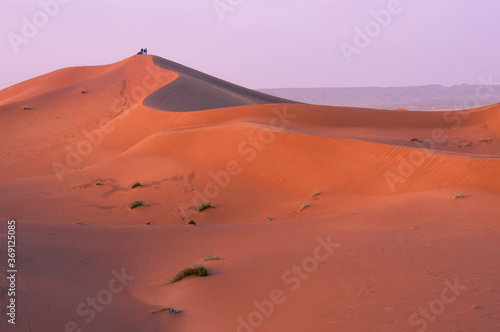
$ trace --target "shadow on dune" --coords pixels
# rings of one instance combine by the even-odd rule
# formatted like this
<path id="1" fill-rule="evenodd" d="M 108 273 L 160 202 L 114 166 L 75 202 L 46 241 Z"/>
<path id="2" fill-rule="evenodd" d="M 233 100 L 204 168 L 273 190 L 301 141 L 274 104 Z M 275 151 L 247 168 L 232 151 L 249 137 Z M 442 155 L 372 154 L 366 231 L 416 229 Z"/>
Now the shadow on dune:
<path id="1" fill-rule="evenodd" d="M 293 101 L 269 95 L 239 86 L 203 73 L 171 61 L 156 56 L 152 56 L 154 64 L 164 69 L 177 73 L 180 76 L 172 82 L 166 85 L 149 95 L 143 102 L 145 106 L 156 109 L 167 111 L 183 112 L 251 105 L 266 104 L 291 103 L 298 103 Z"/>

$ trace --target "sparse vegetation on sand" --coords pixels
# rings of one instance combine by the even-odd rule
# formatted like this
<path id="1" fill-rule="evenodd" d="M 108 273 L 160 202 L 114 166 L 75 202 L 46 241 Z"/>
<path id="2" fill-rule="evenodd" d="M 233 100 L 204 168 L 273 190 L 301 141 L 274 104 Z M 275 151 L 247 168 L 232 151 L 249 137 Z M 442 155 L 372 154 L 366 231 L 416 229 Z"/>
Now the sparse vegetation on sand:
<path id="1" fill-rule="evenodd" d="M 208 254 L 202 257 L 203 261 L 215 260 L 219 260 L 220 259 L 218 255 L 215 255 L 211 253 Z"/>
<path id="2" fill-rule="evenodd" d="M 97 186 L 101 186 L 104 185 L 100 182 L 96 182 L 95 186 L 96 185 Z"/>
<path id="3" fill-rule="evenodd" d="M 457 199 L 461 199 L 465 197 L 465 195 L 461 193 L 454 193 L 451 198 L 454 200 Z"/>
<path id="4" fill-rule="evenodd" d="M 28 106 L 25 106 L 21 109 L 25 110 L 29 110 L 32 109 Z"/>
<path id="5" fill-rule="evenodd" d="M 186 223 L 189 225 L 196 225 L 196 222 L 194 220 L 190 220 Z"/>
<path id="6" fill-rule="evenodd" d="M 203 265 L 199 264 L 195 264 L 194 266 L 188 266 L 183 269 L 179 270 L 174 274 L 169 282 L 162 284 L 164 285 L 174 283 L 179 281 L 187 277 L 192 276 L 204 277 L 208 275 L 208 271 Z"/>
<path id="7" fill-rule="evenodd" d="M 299 207 L 296 212 L 299 212 L 303 210 L 308 207 L 309 207 L 309 204 L 305 203 L 302 203 Z"/>
<path id="8" fill-rule="evenodd" d="M 492 143 L 492 139 L 490 138 L 484 138 L 482 139 L 478 142 L 488 143 Z"/>
<path id="9" fill-rule="evenodd" d="M 180 312 L 171 307 L 165 307 L 161 308 L 152 312 L 152 314 L 156 314 L 164 312 L 166 312 L 170 315 L 171 314 L 175 314 Z"/>
<path id="10" fill-rule="evenodd" d="M 134 202 L 130 204 L 129 208 L 132 209 L 134 209 L 138 207 L 143 205 L 144 203 L 144 201 L 140 200 L 136 201 L 134 201 Z"/>
<path id="11" fill-rule="evenodd" d="M 133 183 L 131 187 L 131 189 L 137 188 L 137 187 L 141 186 L 141 183 L 137 181 Z"/>
<path id="12" fill-rule="evenodd" d="M 424 142 L 417 137 L 415 137 L 410 140 L 412 142 L 417 142 L 422 143 Z"/>
<path id="13" fill-rule="evenodd" d="M 85 94 L 88 92 L 84 90 L 82 90 L 81 89 L 80 94 Z"/>
<path id="14" fill-rule="evenodd" d="M 266 219 L 266 221 L 272 221 L 274 218 L 270 216 L 267 216 Z"/>
<path id="15" fill-rule="evenodd" d="M 196 209 L 199 213 L 200 212 L 212 207 L 212 206 L 211 202 L 205 202 L 200 205 L 201 206 L 196 207 Z"/>
<path id="16" fill-rule="evenodd" d="M 322 193 L 318 190 L 316 190 L 311 196 L 311 198 L 314 198 L 320 195 Z"/>

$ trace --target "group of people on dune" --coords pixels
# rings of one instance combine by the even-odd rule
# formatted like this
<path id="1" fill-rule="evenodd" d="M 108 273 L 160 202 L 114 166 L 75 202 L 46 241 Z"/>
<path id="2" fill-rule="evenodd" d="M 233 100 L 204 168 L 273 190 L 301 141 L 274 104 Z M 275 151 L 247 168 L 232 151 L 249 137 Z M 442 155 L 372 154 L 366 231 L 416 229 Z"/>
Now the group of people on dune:
<path id="1" fill-rule="evenodd" d="M 141 48 L 140 52 L 136 53 L 139 54 L 147 54 L 147 48 Z"/>

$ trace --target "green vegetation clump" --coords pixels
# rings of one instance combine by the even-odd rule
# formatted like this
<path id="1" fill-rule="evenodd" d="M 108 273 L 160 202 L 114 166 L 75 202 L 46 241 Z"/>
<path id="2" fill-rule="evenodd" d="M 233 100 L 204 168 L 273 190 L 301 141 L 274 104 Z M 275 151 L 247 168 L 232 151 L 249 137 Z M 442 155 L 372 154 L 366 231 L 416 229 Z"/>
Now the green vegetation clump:
<path id="1" fill-rule="evenodd" d="M 196 225 L 196 222 L 194 220 L 190 220 L 186 223 L 189 225 Z"/>
<path id="2" fill-rule="evenodd" d="M 313 198 L 318 196 L 322 193 L 318 190 L 316 190 L 311 196 L 311 198 Z"/>
<path id="3" fill-rule="evenodd" d="M 137 181 L 133 183 L 131 187 L 131 189 L 133 189 L 137 187 L 141 186 L 141 183 Z"/>
<path id="4" fill-rule="evenodd" d="M 29 110 L 32 109 L 28 106 L 25 106 L 21 109 L 25 110 Z"/>

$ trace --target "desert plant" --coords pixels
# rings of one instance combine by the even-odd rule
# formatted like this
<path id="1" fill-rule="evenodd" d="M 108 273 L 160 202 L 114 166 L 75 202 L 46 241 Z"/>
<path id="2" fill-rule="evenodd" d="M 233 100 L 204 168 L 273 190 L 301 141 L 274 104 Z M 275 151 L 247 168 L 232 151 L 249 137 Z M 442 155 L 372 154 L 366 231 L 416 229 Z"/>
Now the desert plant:
<path id="1" fill-rule="evenodd" d="M 134 201 L 134 202 L 130 204 L 129 208 L 132 209 L 134 209 L 138 207 L 143 205 L 145 203 L 141 200 L 137 200 L 139 201 Z"/>
<path id="2" fill-rule="evenodd" d="M 316 190 L 311 196 L 311 198 L 313 198 L 318 196 L 322 193 L 318 190 Z"/>
<path id="3" fill-rule="evenodd" d="M 81 89 L 80 94 L 85 94 L 88 92 L 84 90 L 82 90 Z"/>
<path id="4" fill-rule="evenodd" d="M 465 197 L 465 195 L 461 193 L 454 193 L 451 198 L 454 200 L 456 199 L 460 199 Z"/>
<path id="5" fill-rule="evenodd" d="M 151 221 L 148 221 L 144 224 L 148 225 L 151 225 Z"/>
<path id="6" fill-rule="evenodd" d="M 417 142 L 422 143 L 424 142 L 417 137 L 415 137 L 410 140 L 412 142 Z"/>
<path id="7" fill-rule="evenodd" d="M 297 210 L 297 212 L 299 212 L 303 210 L 308 207 L 309 207 L 309 204 L 305 203 L 302 203 Z"/>
<path id="8" fill-rule="evenodd" d="M 199 264 L 195 264 L 194 266 L 188 266 L 183 269 L 177 271 L 172 277 L 170 281 L 170 282 L 163 284 L 173 283 L 177 282 L 187 277 L 192 276 L 204 277 L 208 275 L 208 271 L 203 265 Z"/>
<path id="9" fill-rule="evenodd" d="M 211 202 L 207 201 L 209 202 L 205 202 L 200 205 L 201 206 L 196 207 L 196 210 L 199 212 L 204 211 L 204 210 L 212 207 L 212 206 Z"/>
<path id="10" fill-rule="evenodd" d="M 203 261 L 215 260 L 219 260 L 220 259 L 218 255 L 215 255 L 211 253 L 208 254 L 202 257 Z"/>
<path id="11" fill-rule="evenodd" d="M 96 185 L 97 186 L 101 186 L 104 185 L 100 182 L 96 182 L 95 186 Z"/>
<path id="12" fill-rule="evenodd" d="M 32 109 L 28 106 L 25 106 L 21 109 L 25 110 L 29 110 Z"/>
<path id="13" fill-rule="evenodd" d="M 196 225 L 196 222 L 194 220 L 190 220 L 186 223 L 189 225 Z"/>
<path id="14" fill-rule="evenodd" d="M 273 217 L 269 216 L 267 216 L 266 219 L 266 221 L 270 221 L 274 219 Z"/>
<path id="15" fill-rule="evenodd" d="M 133 183 L 131 187 L 131 189 L 133 189 L 137 187 L 141 186 L 141 183 L 137 181 Z"/>
<path id="16" fill-rule="evenodd" d="M 168 314 L 175 314 L 180 312 L 171 307 L 164 307 L 162 308 L 161 308 L 152 312 L 152 314 L 157 314 L 163 312 L 168 312 Z"/>
<path id="17" fill-rule="evenodd" d="M 492 139 L 490 138 L 484 138 L 482 139 L 478 142 L 491 143 L 492 141 Z"/>

